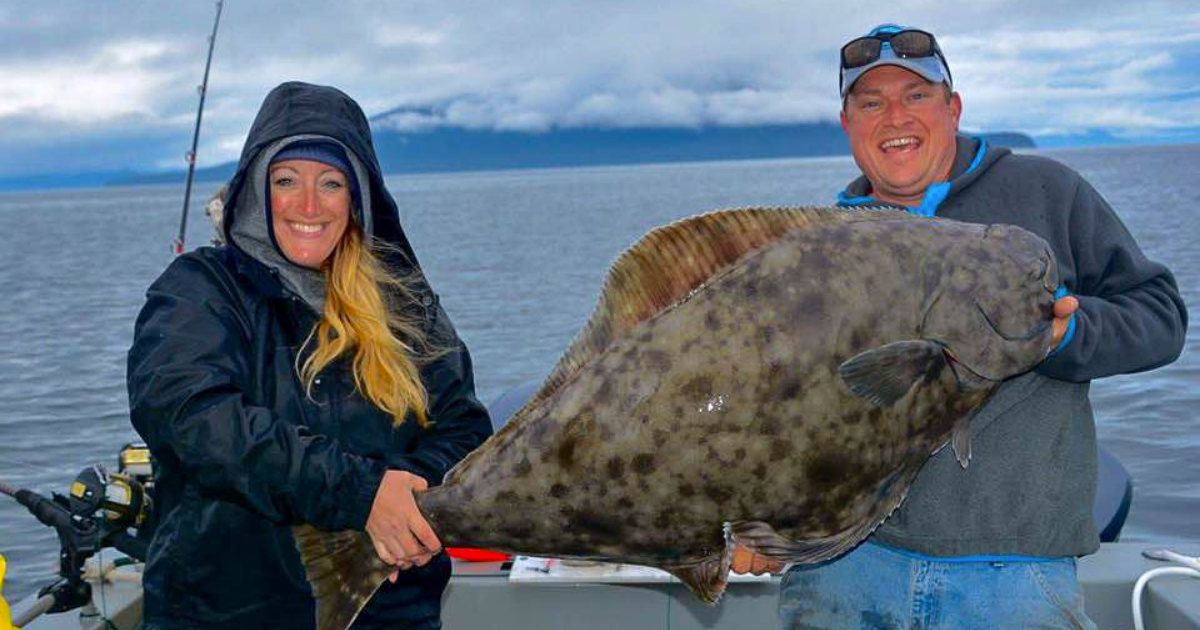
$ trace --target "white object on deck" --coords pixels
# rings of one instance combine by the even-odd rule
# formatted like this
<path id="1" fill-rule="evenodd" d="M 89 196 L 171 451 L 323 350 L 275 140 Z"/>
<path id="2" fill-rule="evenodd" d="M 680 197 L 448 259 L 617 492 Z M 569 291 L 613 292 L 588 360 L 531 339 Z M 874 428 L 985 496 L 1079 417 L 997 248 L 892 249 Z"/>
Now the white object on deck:
<path id="1" fill-rule="evenodd" d="M 618 584 L 681 583 L 679 579 L 668 572 L 657 568 L 628 564 L 621 564 L 528 556 L 516 556 L 508 573 L 508 581 L 522 583 L 599 583 Z M 730 572 L 728 582 L 772 582 L 772 575 L 737 574 Z"/>
<path id="2" fill-rule="evenodd" d="M 1131 607 L 1135 630 L 1145 630 L 1142 607 L 1142 593 L 1150 580 L 1163 575 L 1181 575 L 1200 578 L 1200 557 L 1187 556 L 1168 549 L 1155 549 L 1143 551 L 1143 556 L 1151 559 L 1177 563 L 1184 566 L 1163 567 L 1152 569 L 1142 574 L 1138 579 L 1133 589 Z"/>

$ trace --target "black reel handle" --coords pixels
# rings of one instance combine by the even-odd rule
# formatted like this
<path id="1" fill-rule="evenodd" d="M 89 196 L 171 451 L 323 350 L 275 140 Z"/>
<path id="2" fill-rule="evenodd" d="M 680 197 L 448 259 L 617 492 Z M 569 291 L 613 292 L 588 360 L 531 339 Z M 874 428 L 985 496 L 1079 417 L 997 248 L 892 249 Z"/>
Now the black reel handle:
<path id="1" fill-rule="evenodd" d="M 60 541 L 60 579 L 39 591 L 39 596 L 52 596 L 54 604 L 46 611 L 51 613 L 68 611 L 83 606 L 91 600 L 91 586 L 82 577 L 84 561 L 98 550 L 97 533 L 99 528 L 93 519 L 74 514 L 67 508 L 68 500 L 56 494 L 53 499 L 48 499 L 30 490 L 21 489 L 13 493 L 14 498 L 23 505 L 42 523 L 53 528 L 56 532 Z"/>
<path id="2" fill-rule="evenodd" d="M 75 528 L 74 517 L 67 508 L 30 490 L 20 489 L 15 492 L 14 498 L 23 505 L 42 523 L 53 528 L 57 531 L 70 531 Z"/>
<path id="3" fill-rule="evenodd" d="M 81 581 L 83 565 L 86 559 L 98 551 L 98 527 L 94 519 L 74 514 L 66 507 L 67 500 L 58 495 L 54 495 L 54 499 L 47 499 L 32 491 L 22 489 L 15 493 L 16 500 L 23 505 L 42 523 L 55 529 L 61 544 L 60 557 L 60 575 L 71 581 Z"/>

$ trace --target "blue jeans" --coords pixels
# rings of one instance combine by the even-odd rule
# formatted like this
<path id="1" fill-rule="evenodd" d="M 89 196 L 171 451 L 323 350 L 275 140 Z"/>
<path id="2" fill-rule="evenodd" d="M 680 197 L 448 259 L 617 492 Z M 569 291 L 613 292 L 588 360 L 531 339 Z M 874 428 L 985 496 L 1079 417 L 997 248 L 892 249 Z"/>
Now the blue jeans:
<path id="1" fill-rule="evenodd" d="M 1050 629 L 1095 630 L 1096 626 L 1084 613 L 1082 592 L 1072 558 L 1038 559 L 1027 561 L 933 561 L 867 542 L 835 561 L 814 565 L 791 567 L 782 578 L 779 604 L 780 626 L 786 630 L 816 629 L 895 630 L 987 630 L 1041 628 Z"/>

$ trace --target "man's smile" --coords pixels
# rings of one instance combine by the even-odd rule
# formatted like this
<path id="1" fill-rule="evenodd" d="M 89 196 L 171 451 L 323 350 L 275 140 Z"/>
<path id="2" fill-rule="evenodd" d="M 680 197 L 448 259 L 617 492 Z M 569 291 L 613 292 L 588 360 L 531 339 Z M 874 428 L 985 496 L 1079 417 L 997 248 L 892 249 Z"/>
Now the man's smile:
<path id="1" fill-rule="evenodd" d="M 879 149 L 885 153 L 902 153 L 915 151 L 921 147 L 922 143 L 918 137 L 909 135 L 907 136 L 902 136 L 885 140 L 879 144 Z"/>

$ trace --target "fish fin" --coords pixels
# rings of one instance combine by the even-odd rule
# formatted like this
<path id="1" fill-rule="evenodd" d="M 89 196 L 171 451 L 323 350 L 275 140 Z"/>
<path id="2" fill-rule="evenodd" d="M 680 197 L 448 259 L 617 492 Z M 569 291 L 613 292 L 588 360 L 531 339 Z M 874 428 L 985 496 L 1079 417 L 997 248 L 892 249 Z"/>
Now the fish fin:
<path id="1" fill-rule="evenodd" d="M 731 558 L 729 553 L 713 555 L 693 565 L 673 567 L 664 567 L 664 569 L 676 577 L 682 582 L 699 598 L 706 603 L 714 604 L 718 601 L 726 589 Z"/>
<path id="2" fill-rule="evenodd" d="M 968 468 L 972 455 L 971 427 L 985 405 L 984 403 L 995 393 L 995 383 L 987 382 L 992 388 L 985 391 L 969 391 L 971 395 L 977 396 L 972 411 L 958 418 L 953 425 L 951 437 L 949 443 L 954 452 L 956 460 L 964 470 Z"/>
<path id="3" fill-rule="evenodd" d="M 803 208 L 750 208 L 717 211 L 680 220 L 650 232 L 619 256 L 609 270 L 596 309 L 537 393 L 524 406 L 532 407 L 551 396 L 587 363 L 635 326 L 683 300 L 693 291 L 748 254 L 794 231 L 816 226 L 886 217 L 894 218 L 903 213 L 807 207 Z"/>
<path id="4" fill-rule="evenodd" d="M 918 469 L 898 471 L 882 483 L 880 500 L 874 512 L 861 522 L 831 536 L 799 540 L 793 540 L 777 532 L 771 524 L 759 521 L 738 521 L 728 524 L 734 544 L 743 546 L 753 552 L 784 563 L 813 564 L 836 558 L 857 546 L 864 540 L 900 506 L 917 474 Z"/>
<path id="5" fill-rule="evenodd" d="M 917 384 L 929 378 L 947 364 L 944 350 L 938 343 L 922 340 L 906 340 L 892 343 L 858 354 L 841 364 L 839 371 L 842 380 L 853 393 L 879 407 L 892 406 Z"/>
<path id="6" fill-rule="evenodd" d="M 901 505 L 920 468 L 916 467 L 910 470 L 904 469 L 897 471 L 883 481 L 880 490 L 879 500 L 870 516 L 846 529 L 831 536 L 795 541 L 777 532 L 770 524 L 759 521 L 737 521 L 727 525 L 733 542 L 757 553 L 785 563 L 814 564 L 837 558 L 860 544 Z"/>
<path id="7" fill-rule="evenodd" d="M 798 541 L 791 540 L 777 532 L 770 524 L 759 521 L 738 521 L 731 524 L 734 540 L 740 545 L 757 554 L 783 562 L 805 564 L 821 562 L 835 557 L 855 546 L 873 530 L 875 524 L 866 528 L 858 526 L 832 536 Z"/>
<path id="8" fill-rule="evenodd" d="M 706 557 L 697 563 L 685 565 L 666 565 L 661 567 L 678 578 L 704 603 L 715 604 L 724 592 L 728 583 L 728 575 L 732 564 L 735 541 L 731 525 L 727 523 L 723 527 L 724 545 L 723 552 Z"/>
<path id="9" fill-rule="evenodd" d="M 975 414 L 965 414 L 955 422 L 953 427 L 951 443 L 957 461 L 964 470 L 968 468 L 972 456 L 970 428 L 970 419 Z"/>
<path id="10" fill-rule="evenodd" d="M 349 530 L 333 532 L 321 531 L 307 524 L 291 528 L 316 602 L 317 630 L 344 630 L 349 627 L 375 592 L 392 571 L 378 556 L 366 532 Z"/>

